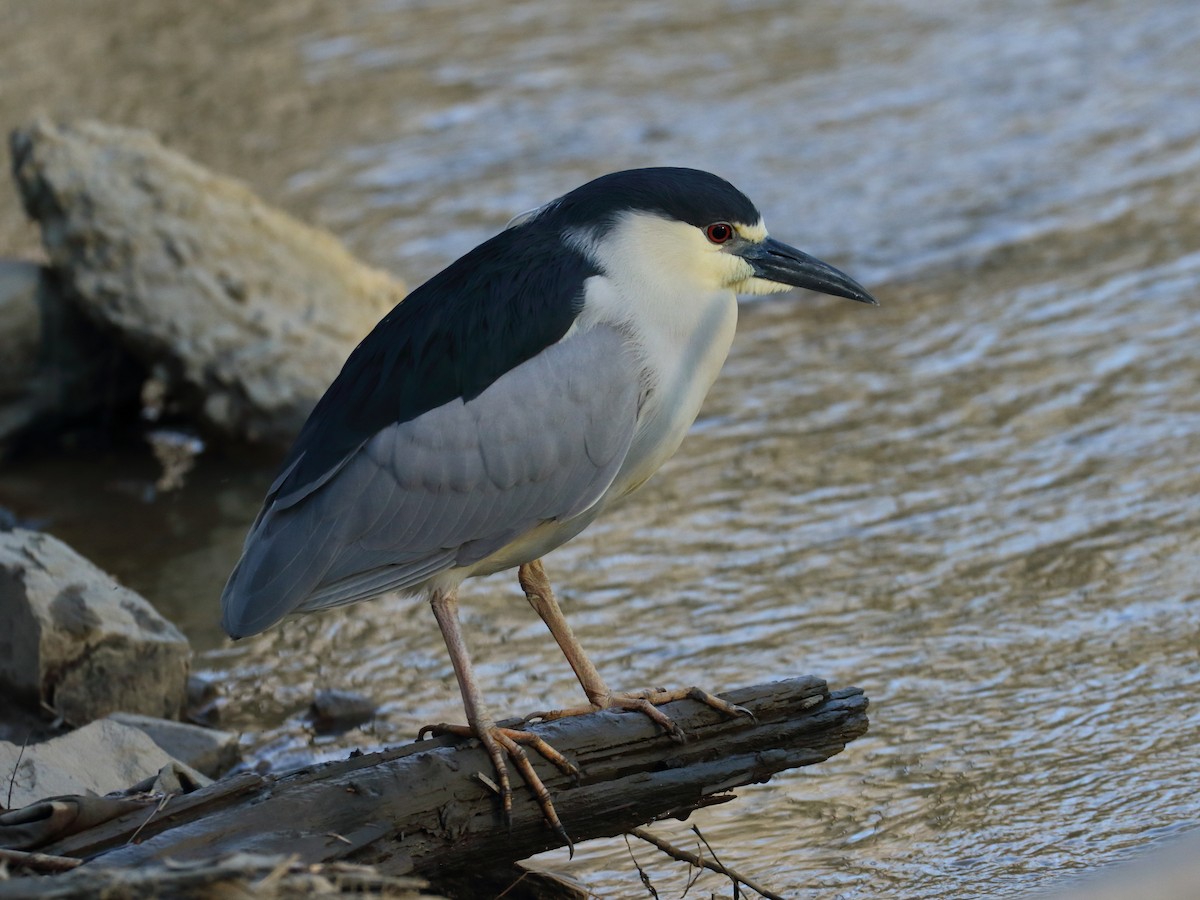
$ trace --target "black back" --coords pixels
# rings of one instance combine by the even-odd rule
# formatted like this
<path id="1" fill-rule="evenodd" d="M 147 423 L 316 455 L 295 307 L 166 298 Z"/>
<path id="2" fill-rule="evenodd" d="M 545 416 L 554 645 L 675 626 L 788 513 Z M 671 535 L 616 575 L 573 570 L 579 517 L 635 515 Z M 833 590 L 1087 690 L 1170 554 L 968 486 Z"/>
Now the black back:
<path id="1" fill-rule="evenodd" d="M 320 479 L 382 428 L 409 420 L 457 398 L 472 399 L 505 373 L 560 339 L 573 323 L 582 303 L 582 282 L 598 271 L 581 252 L 568 247 L 530 224 L 504 231 L 479 246 L 418 288 L 391 310 L 351 354 L 337 378 L 315 406 L 284 463 L 284 470 L 303 454 L 303 458 L 277 490 L 282 494 Z"/>

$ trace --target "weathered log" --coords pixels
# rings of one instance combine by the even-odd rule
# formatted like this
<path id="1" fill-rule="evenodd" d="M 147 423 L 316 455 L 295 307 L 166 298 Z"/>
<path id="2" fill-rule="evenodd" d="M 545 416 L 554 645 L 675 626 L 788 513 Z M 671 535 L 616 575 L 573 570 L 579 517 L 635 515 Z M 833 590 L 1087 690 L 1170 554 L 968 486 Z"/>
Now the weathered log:
<path id="1" fill-rule="evenodd" d="M 343 859 L 372 864 L 385 874 L 420 874 L 446 892 L 483 895 L 511 872 L 513 862 L 560 845 L 559 837 L 544 824 L 538 805 L 516 778 L 511 826 L 504 826 L 498 801 L 488 786 L 493 774 L 488 757 L 476 742 L 439 738 L 316 766 L 277 777 L 243 773 L 176 800 L 152 815 L 143 809 L 41 848 L 45 853 L 91 859 L 90 866 L 133 867 L 162 861 L 213 858 L 239 850 L 262 854 L 296 854 L 310 864 Z M 574 761 L 583 773 L 576 783 L 531 753 L 565 825 L 576 841 L 621 834 L 636 826 L 664 817 L 684 817 L 697 808 L 731 799 L 728 792 L 737 786 L 766 781 L 780 771 L 826 760 L 867 730 L 867 699 L 856 687 L 829 692 L 823 680 L 810 676 L 730 691 L 722 697 L 753 712 L 757 721 L 730 719 L 693 700 L 678 701 L 663 708 L 690 736 L 685 744 L 674 743 L 643 715 L 606 712 L 535 725 L 531 728 Z"/>

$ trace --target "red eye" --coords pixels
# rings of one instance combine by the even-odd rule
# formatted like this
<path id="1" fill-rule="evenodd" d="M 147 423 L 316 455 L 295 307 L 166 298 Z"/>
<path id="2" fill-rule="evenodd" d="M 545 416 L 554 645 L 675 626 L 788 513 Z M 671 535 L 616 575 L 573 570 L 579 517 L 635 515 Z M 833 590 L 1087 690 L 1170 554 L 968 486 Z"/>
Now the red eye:
<path id="1" fill-rule="evenodd" d="M 735 232 L 732 226 L 728 223 L 723 222 L 719 222 L 710 225 L 705 229 L 705 233 L 710 242 L 717 244 L 723 244 L 727 242 L 734 236 Z"/>

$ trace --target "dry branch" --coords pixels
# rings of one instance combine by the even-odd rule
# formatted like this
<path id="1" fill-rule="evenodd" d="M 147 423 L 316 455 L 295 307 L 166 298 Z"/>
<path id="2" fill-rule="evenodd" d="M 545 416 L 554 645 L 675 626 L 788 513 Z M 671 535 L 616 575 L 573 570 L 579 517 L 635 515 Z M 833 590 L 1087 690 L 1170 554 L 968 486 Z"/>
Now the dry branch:
<path id="1" fill-rule="evenodd" d="M 42 848 L 44 852 L 90 859 L 89 867 L 133 867 L 162 862 L 215 858 L 239 851 L 268 855 L 295 854 L 309 864 L 344 859 L 376 865 L 382 873 L 423 875 L 444 891 L 479 894 L 504 888 L 497 880 L 510 877 L 516 861 L 559 845 L 529 793 L 518 786 L 511 827 L 504 827 L 496 800 L 479 775 L 491 780 L 491 763 L 475 742 L 441 738 L 316 766 L 278 777 L 241 774 L 171 802 L 149 819 L 143 809 Z M 686 816 L 693 810 L 728 798 L 728 791 L 741 785 L 766 781 L 780 771 L 825 760 L 867 730 L 867 699 L 855 687 L 829 692 L 822 680 L 810 676 L 730 691 L 723 698 L 753 711 L 758 722 L 727 718 L 695 700 L 678 701 L 663 708 L 690 736 L 685 745 L 673 742 L 643 716 L 614 711 L 535 725 L 533 729 L 578 764 L 583 773 L 577 785 L 542 760 L 534 761 L 575 841 L 620 834 L 655 819 Z"/>

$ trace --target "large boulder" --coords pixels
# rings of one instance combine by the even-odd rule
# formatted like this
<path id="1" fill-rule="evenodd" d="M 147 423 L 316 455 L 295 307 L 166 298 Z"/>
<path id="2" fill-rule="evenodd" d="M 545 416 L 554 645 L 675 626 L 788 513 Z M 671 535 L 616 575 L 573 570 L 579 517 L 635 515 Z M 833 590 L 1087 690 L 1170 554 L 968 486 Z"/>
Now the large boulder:
<path id="1" fill-rule="evenodd" d="M 12 691 L 27 702 L 53 710 L 69 724 L 78 726 L 119 711 L 176 719 L 185 703 L 190 650 L 185 637 L 137 594 L 125 588 L 59 540 L 48 535 L 17 528 L 0 532 L 0 688 Z"/>
<path id="2" fill-rule="evenodd" d="M 357 262 L 334 237 L 267 206 L 242 184 L 217 175 L 165 148 L 149 133 L 88 122 L 63 126 L 40 120 L 12 134 L 13 169 L 26 210 L 41 226 L 44 246 L 64 287 L 88 316 L 112 332 L 164 384 L 169 405 L 222 433 L 245 440 L 283 442 L 292 437 L 355 345 L 404 294 L 404 287 L 385 273 Z"/>

